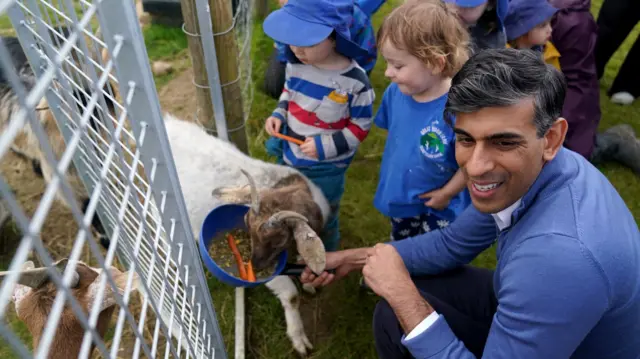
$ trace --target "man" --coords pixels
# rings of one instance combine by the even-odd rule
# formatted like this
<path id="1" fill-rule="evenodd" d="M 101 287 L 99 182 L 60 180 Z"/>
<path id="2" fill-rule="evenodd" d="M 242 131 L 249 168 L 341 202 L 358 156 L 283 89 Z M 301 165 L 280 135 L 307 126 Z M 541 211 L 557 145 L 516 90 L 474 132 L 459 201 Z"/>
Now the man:
<path id="1" fill-rule="evenodd" d="M 566 89 L 562 75 L 531 50 L 491 49 L 478 53 L 468 61 L 454 78 L 448 99 L 447 110 L 456 116 L 456 158 L 466 177 L 473 204 L 447 228 L 397 242 L 327 254 L 327 269 L 336 268 L 336 275 L 325 272 L 316 278 L 307 268 L 300 279 L 307 284 L 324 285 L 361 267 L 366 284 L 384 299 L 376 307 L 373 323 L 377 350 L 381 358 L 568 358 L 637 358 L 640 350 L 640 232 L 632 215 L 611 183 L 582 156 L 563 147 L 568 122 L 560 116 Z M 496 241 L 498 262 L 496 272 L 467 266 L 469 262 Z"/>

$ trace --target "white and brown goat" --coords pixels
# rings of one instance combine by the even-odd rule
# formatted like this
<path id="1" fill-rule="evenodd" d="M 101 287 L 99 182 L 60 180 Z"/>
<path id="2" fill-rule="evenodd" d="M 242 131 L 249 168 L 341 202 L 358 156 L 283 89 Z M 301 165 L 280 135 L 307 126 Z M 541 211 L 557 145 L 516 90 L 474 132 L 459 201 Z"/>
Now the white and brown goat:
<path id="1" fill-rule="evenodd" d="M 15 306 L 16 313 L 19 319 L 24 322 L 32 337 L 33 349 L 37 348 L 41 340 L 41 336 L 48 320 L 57 292 L 57 287 L 49 278 L 45 268 L 34 268 L 33 262 L 26 262 L 23 266 L 21 275 L 13 289 L 11 300 Z M 84 328 L 69 305 L 65 305 L 63 310 L 51 344 L 47 358 L 54 359 L 75 358 L 79 356 L 85 332 Z M 77 262 L 73 279 L 70 288 L 73 295 L 80 305 L 87 318 L 93 305 L 101 282 L 106 273 L 101 269 L 92 268 L 81 262 Z M 107 281 L 100 308 L 100 313 L 95 327 L 100 339 L 104 340 L 104 336 L 108 328 L 116 306 L 115 296 Z M 126 287 L 129 272 L 122 272 L 111 266 L 111 274 L 116 285 L 116 290 L 122 295 Z M 139 288 L 139 276 L 134 272 L 131 292 Z M 61 270 L 68 260 L 64 259 L 53 264 Z M 90 353 L 95 348 L 93 344 Z"/>
<path id="2" fill-rule="evenodd" d="M 293 245 L 311 269 L 320 273 L 325 267 L 325 248 L 318 234 L 326 223 L 330 212 L 329 204 L 319 187 L 294 168 L 262 161 L 248 156 L 229 143 L 208 134 L 197 124 L 178 119 L 167 113 L 164 121 L 193 232 L 197 238 L 203 221 L 211 209 L 219 205 L 230 203 L 242 203 L 251 205 L 251 209 L 244 218 L 251 235 L 252 249 L 252 262 L 256 268 L 264 268 L 273 264 L 279 254 Z M 298 307 L 298 289 L 289 276 L 277 276 L 265 285 L 277 296 L 284 308 L 288 336 L 297 352 L 304 356 L 312 346 L 306 335 Z"/>

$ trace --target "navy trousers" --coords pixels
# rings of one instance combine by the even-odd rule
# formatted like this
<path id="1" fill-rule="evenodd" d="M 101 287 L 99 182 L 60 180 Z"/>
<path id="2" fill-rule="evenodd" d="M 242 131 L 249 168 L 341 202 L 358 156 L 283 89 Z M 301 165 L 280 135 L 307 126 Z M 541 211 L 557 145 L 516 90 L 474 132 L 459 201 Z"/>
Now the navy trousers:
<path id="1" fill-rule="evenodd" d="M 494 293 L 493 284 L 493 271 L 471 266 L 463 266 L 438 275 L 413 278 L 414 282 L 424 298 L 439 314 L 443 315 L 453 332 L 477 358 L 481 357 L 493 318 L 497 308 L 497 300 Z M 413 358 L 406 348 L 401 344 L 401 338 L 404 333 L 392 309 L 386 301 L 380 300 L 375 309 L 373 319 L 373 329 L 375 341 L 375 346 L 380 359 Z"/>

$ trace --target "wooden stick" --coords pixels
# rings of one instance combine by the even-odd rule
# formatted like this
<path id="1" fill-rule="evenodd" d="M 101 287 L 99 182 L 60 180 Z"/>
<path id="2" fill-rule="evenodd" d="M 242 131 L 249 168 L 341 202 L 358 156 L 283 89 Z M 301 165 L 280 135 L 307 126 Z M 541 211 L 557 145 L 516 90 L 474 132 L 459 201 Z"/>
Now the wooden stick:
<path id="1" fill-rule="evenodd" d="M 247 275 L 242 257 L 237 247 L 235 242 L 235 238 L 230 234 L 227 234 L 227 238 L 228 244 L 232 251 L 234 255 L 236 260 L 239 273 L 241 279 L 246 280 L 247 280 Z"/>
<path id="2" fill-rule="evenodd" d="M 274 137 L 277 137 L 287 141 L 295 143 L 299 145 L 301 145 L 305 142 L 303 141 L 298 139 L 285 135 L 278 133 L 274 133 Z"/>

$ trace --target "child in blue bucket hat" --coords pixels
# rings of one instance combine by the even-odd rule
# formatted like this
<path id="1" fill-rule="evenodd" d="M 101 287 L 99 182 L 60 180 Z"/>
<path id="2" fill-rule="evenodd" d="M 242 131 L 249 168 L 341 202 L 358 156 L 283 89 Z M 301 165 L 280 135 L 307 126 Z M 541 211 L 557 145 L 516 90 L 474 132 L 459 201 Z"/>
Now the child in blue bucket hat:
<path id="1" fill-rule="evenodd" d="M 504 20 L 509 6 L 509 0 L 444 0 L 456 9 L 460 20 L 468 27 L 472 40 L 472 50 L 477 51 L 489 48 L 502 48 L 506 46 L 506 37 L 504 29 Z"/>
<path id="2" fill-rule="evenodd" d="M 363 0 L 359 1 L 354 1 L 353 11 L 349 27 L 351 40 L 367 51 L 367 53 L 355 59 L 358 63 L 369 75 L 373 69 L 376 63 L 378 54 L 376 44 L 374 30 L 370 18 L 380 5 L 381 0 Z M 277 99 L 280 95 L 284 86 L 285 74 L 287 59 L 286 49 L 287 45 L 278 42 L 274 42 L 274 49 L 264 76 L 264 90 L 270 96 Z M 281 6 L 285 5 L 288 0 L 280 0 Z M 367 9 L 363 8 L 363 1 Z"/>
<path id="3" fill-rule="evenodd" d="M 285 85 L 276 108 L 266 121 L 265 130 L 272 136 L 276 133 L 281 133 L 302 141 L 301 145 L 272 137 L 266 143 L 267 151 L 278 158 L 278 162 L 294 167 L 302 172 L 322 190 L 331 205 L 331 214 L 321 236 L 327 250 L 332 251 L 338 249 L 340 239 L 338 220 L 339 204 L 344 191 L 345 174 L 359 146 L 368 134 L 372 124 L 374 92 L 364 69 L 354 60 L 368 52 L 351 40 L 349 25 L 353 12 L 354 0 L 289 0 L 282 8 L 271 13 L 263 23 L 264 32 L 274 40 L 286 45 L 287 64 L 285 74 Z"/>
<path id="4" fill-rule="evenodd" d="M 554 7 L 546 0 L 512 0 L 509 5 L 509 9 L 505 18 L 505 28 L 508 42 L 507 47 L 519 49 L 532 49 L 541 52 L 543 57 L 546 62 L 561 70 L 559 60 L 560 54 L 551 41 L 552 30 L 551 23 L 552 18 L 558 10 Z"/>

